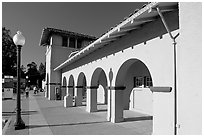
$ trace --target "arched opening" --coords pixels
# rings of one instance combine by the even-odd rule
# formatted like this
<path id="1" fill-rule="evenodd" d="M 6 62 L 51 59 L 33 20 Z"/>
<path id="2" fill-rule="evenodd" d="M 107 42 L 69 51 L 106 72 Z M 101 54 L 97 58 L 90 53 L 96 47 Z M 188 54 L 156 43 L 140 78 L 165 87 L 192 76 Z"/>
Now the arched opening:
<path id="1" fill-rule="evenodd" d="M 117 111 L 124 121 L 132 121 L 145 120 L 149 121 L 150 126 L 152 127 L 152 109 L 153 111 L 152 104 L 152 97 L 153 95 L 149 88 L 151 86 L 153 86 L 152 78 L 149 70 L 145 64 L 141 61 L 137 59 L 130 59 L 123 63 L 118 72 L 116 78 L 115 86 L 117 87 L 121 87 L 122 86 L 126 88 L 120 91 L 116 91 L 116 95 L 118 102 L 114 103 L 117 104 L 116 108 L 118 109 Z"/>
<path id="2" fill-rule="evenodd" d="M 78 105 L 86 105 L 86 88 L 87 84 L 85 74 L 82 72 L 81 72 L 78 77 L 77 86 L 75 87 L 77 87 L 76 91 L 76 95 L 78 100 Z"/>
<path id="3" fill-rule="evenodd" d="M 66 77 L 63 77 L 63 80 L 61 89 L 61 93 L 62 99 L 64 99 L 64 95 L 65 97 L 67 93 L 66 94 L 67 90 L 67 82 Z"/>
<path id="4" fill-rule="evenodd" d="M 107 78 L 105 73 L 103 69 L 101 68 L 97 68 L 94 72 L 91 79 L 91 87 L 97 87 L 95 88 L 89 89 L 92 91 L 90 92 L 95 92 L 94 99 L 96 103 L 96 111 L 101 112 L 106 112 L 107 110 L 107 87 L 106 89 L 107 85 Z"/>
<path id="5" fill-rule="evenodd" d="M 69 78 L 68 91 L 68 95 L 74 96 L 74 88 L 75 90 L 74 85 L 74 78 L 72 74 Z"/>

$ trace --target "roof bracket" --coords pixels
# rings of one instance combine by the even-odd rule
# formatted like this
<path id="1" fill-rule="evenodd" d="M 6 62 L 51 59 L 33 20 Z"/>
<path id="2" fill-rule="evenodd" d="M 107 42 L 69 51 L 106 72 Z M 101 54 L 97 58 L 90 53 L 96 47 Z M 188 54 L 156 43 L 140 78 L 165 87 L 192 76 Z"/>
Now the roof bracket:
<path id="1" fill-rule="evenodd" d="M 178 10 L 178 5 L 171 5 L 173 6 L 156 6 L 152 8 L 151 7 L 148 11 L 148 13 L 153 12 L 157 12 L 157 7 L 159 7 L 160 11 L 162 12 L 173 11 Z"/>

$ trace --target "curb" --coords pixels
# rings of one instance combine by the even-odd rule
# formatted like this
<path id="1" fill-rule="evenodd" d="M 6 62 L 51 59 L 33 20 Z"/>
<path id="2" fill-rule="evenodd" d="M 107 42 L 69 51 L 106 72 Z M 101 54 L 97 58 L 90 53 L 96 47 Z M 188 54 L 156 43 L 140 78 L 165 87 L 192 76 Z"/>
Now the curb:
<path id="1" fill-rule="evenodd" d="M 2 135 L 7 135 L 5 134 L 11 122 L 12 118 L 12 116 L 11 116 L 6 123 L 3 129 L 2 130 Z"/>

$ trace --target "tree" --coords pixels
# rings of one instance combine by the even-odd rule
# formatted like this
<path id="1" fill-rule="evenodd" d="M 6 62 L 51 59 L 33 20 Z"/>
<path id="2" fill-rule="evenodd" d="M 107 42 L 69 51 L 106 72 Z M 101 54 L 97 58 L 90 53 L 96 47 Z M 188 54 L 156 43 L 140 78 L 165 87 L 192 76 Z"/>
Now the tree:
<path id="1" fill-rule="evenodd" d="M 44 80 L 45 78 L 45 73 L 46 71 L 45 66 L 42 62 L 39 67 L 39 68 L 38 72 L 39 70 L 41 80 Z"/>
<path id="2" fill-rule="evenodd" d="M 10 35 L 10 30 L 8 30 L 4 27 L 2 27 L 2 74 L 3 76 L 7 75 L 14 76 L 14 77 L 17 76 L 17 55 L 16 46 L 13 42 L 12 37 Z M 21 78 L 25 78 L 25 71 L 23 70 L 24 68 L 25 67 L 21 66 Z"/>
<path id="3" fill-rule="evenodd" d="M 8 30 L 4 27 L 2 27 L 2 72 L 3 76 L 6 75 L 16 76 L 17 74 L 17 70 L 16 66 L 17 62 L 17 57 L 16 48 L 15 44 L 14 44 L 11 36 L 10 35 L 10 30 Z"/>
<path id="4" fill-rule="evenodd" d="M 26 76 L 28 76 L 28 80 L 30 85 L 38 85 L 39 77 L 40 79 L 40 74 L 38 70 L 37 69 L 37 64 L 34 62 L 31 63 L 27 65 L 28 69 L 26 73 Z"/>
<path id="5" fill-rule="evenodd" d="M 38 69 L 40 75 L 39 82 L 40 83 L 38 83 L 40 88 L 42 88 L 42 79 L 43 81 L 45 79 L 45 75 L 46 71 L 45 65 L 44 65 L 41 63 L 39 67 L 39 71 Z"/>

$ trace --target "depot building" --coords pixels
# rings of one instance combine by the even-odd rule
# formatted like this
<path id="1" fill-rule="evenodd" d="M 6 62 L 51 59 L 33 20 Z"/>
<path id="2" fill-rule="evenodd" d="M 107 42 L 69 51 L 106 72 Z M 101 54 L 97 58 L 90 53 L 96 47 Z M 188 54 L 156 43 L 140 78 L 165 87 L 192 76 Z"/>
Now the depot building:
<path id="1" fill-rule="evenodd" d="M 106 32 L 98 38 L 79 33 L 51 28 L 47 28 L 43 29 L 40 41 L 40 46 L 46 46 L 46 87 L 45 97 L 51 100 L 56 100 L 56 92 L 60 92 L 60 98 L 64 100 L 64 107 L 80 106 L 85 102 L 87 112 L 93 113 L 98 111 L 97 105 L 102 103 L 107 105 L 107 120 L 114 123 L 120 122 L 124 121 L 123 110 L 132 110 L 149 115 L 153 117 L 153 134 L 202 134 L 202 66 L 202 29 L 202 19 L 201 14 L 202 10 L 201 3 L 156 2 L 152 2 L 131 14 L 117 25 Z"/>

